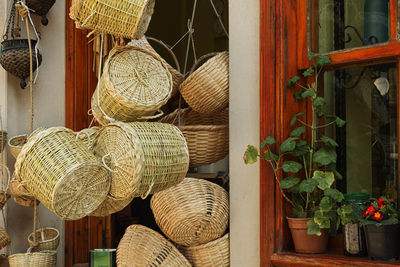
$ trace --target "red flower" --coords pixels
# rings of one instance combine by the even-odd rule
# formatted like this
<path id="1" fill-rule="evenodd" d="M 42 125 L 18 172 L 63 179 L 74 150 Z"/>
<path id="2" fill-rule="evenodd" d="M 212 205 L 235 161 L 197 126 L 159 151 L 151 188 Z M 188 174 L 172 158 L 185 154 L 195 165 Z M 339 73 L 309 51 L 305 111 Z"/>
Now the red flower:
<path id="1" fill-rule="evenodd" d="M 383 218 L 383 214 L 382 213 L 378 211 L 379 212 L 375 212 L 373 216 L 371 218 L 376 221 L 381 222 Z"/>
<path id="2" fill-rule="evenodd" d="M 380 198 L 379 198 L 377 202 L 378 204 L 379 209 L 380 209 L 385 206 L 385 200 L 384 200 Z"/>
<path id="3" fill-rule="evenodd" d="M 364 210 L 363 214 L 363 218 L 367 217 L 369 215 L 375 214 L 376 211 L 374 207 L 372 205 L 370 206 L 366 209 Z"/>

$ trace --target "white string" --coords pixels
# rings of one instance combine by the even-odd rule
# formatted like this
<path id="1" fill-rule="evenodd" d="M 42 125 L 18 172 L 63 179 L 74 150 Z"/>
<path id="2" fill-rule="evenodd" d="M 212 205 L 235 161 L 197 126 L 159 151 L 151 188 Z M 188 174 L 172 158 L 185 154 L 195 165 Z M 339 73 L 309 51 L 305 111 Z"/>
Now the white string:
<path id="1" fill-rule="evenodd" d="M 184 69 L 183 73 L 186 74 L 187 65 L 189 52 L 190 48 L 191 40 L 193 36 L 193 34 L 189 34 L 189 35 L 186 52 L 185 59 Z M 197 2 L 197 0 L 195 0 L 192 13 L 192 16 L 189 23 L 189 31 L 190 33 L 192 28 L 193 30 L 193 24 L 196 12 Z"/>
<path id="2" fill-rule="evenodd" d="M 213 1 L 214 0 L 209 0 L 211 5 L 212 6 L 215 13 L 223 30 L 228 38 L 229 40 L 229 35 L 227 30 L 226 29 L 221 17 L 221 16 L 218 12 Z"/>

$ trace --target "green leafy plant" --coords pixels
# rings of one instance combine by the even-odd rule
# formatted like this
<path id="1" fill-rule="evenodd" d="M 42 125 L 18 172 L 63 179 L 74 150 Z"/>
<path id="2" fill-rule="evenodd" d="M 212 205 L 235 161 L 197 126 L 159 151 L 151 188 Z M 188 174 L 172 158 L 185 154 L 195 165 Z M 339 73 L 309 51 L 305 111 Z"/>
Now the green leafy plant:
<path id="1" fill-rule="evenodd" d="M 387 198 L 382 196 L 378 199 L 373 201 L 369 206 L 365 207 L 361 218 L 360 219 L 362 225 L 370 225 L 372 224 L 378 226 L 399 224 L 398 215 L 398 211 L 394 206 L 394 202 L 389 201 Z"/>
<path id="2" fill-rule="evenodd" d="M 324 66 L 330 62 L 330 57 L 311 53 L 309 57 L 312 66 L 302 73 L 303 79 L 311 82 L 300 84 L 302 78 L 295 76 L 290 79 L 287 86 L 297 88 L 293 95 L 298 101 L 307 101 L 311 102 L 312 116 L 311 123 L 307 123 L 304 112 L 297 113 L 290 121 L 290 125 L 293 129 L 289 137 L 278 146 L 275 139 L 270 136 L 265 139 L 258 148 L 250 144 L 245 152 L 244 159 L 246 164 L 257 162 L 258 158 L 267 161 L 273 170 L 275 179 L 279 185 L 283 198 L 287 200 L 293 208 L 293 216 L 300 218 L 312 218 L 307 222 L 308 234 L 321 235 L 321 229 L 327 228 L 331 229 L 339 226 L 337 218 L 337 203 L 342 202 L 344 198 L 343 194 L 334 188 L 335 180 L 342 177 L 335 169 L 337 155 L 336 150 L 337 142 L 323 133 L 327 127 L 336 126 L 341 127 L 345 126 L 345 121 L 334 115 L 327 114 L 327 101 L 318 94 L 318 81 Z M 305 137 L 307 130 L 310 134 L 309 138 Z M 279 178 L 283 171 L 284 180 Z"/>
<path id="3" fill-rule="evenodd" d="M 340 221 L 343 226 L 347 224 L 355 224 L 360 222 L 361 220 L 362 215 L 362 211 L 361 207 L 355 204 L 345 204 L 347 205 L 343 205 L 337 209 L 337 213 L 339 217 Z"/>

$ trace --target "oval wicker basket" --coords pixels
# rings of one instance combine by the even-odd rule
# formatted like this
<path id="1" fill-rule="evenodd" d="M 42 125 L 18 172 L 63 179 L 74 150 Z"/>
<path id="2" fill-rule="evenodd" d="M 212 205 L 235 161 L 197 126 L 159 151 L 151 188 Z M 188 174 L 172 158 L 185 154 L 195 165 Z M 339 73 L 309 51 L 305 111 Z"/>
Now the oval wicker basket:
<path id="1" fill-rule="evenodd" d="M 0 131 L 0 153 L 2 153 L 4 149 L 7 142 L 7 132 L 5 131 Z"/>
<path id="2" fill-rule="evenodd" d="M 117 121 L 129 122 L 159 117 L 160 115 L 152 116 L 162 106 L 167 102 L 171 95 L 172 87 L 172 77 L 167 67 L 157 55 L 143 48 L 131 46 L 117 47 L 111 51 L 105 64 L 103 73 L 98 86 L 92 97 L 92 107 L 93 115 L 100 124 L 105 125 L 110 122 Z"/>
<path id="3" fill-rule="evenodd" d="M 92 127 L 84 129 L 76 133 L 76 138 L 84 142 L 90 151 L 93 151 L 93 147 L 99 131 L 100 127 L 94 126 L 96 127 Z"/>
<path id="4" fill-rule="evenodd" d="M 191 247 L 185 247 L 181 249 L 182 252 L 192 265 L 194 267 L 229 267 L 230 265 L 229 235 L 228 233 L 222 237 L 218 239 L 202 245 Z"/>
<path id="5" fill-rule="evenodd" d="M 55 267 L 57 258 L 56 251 L 43 251 L 41 252 L 31 252 L 14 254 L 9 256 L 9 261 L 10 267 Z"/>
<path id="6" fill-rule="evenodd" d="M 165 189 L 180 183 L 184 178 L 188 170 L 189 164 L 189 154 L 186 141 L 180 130 L 176 127 L 170 124 L 166 124 L 155 122 L 140 122 L 126 123 L 116 122 L 102 128 L 99 133 L 94 148 L 95 155 L 103 160 L 112 172 L 111 186 L 109 194 L 114 198 L 121 199 L 129 199 L 140 196 L 144 198 L 148 195 Z"/>
<path id="7" fill-rule="evenodd" d="M 206 243 L 221 237 L 225 232 L 228 226 L 229 210 L 229 205 L 228 194 L 225 189 L 216 184 L 200 179 L 190 178 L 186 178 L 183 182 L 171 188 L 158 193 L 153 196 L 151 200 L 151 207 L 157 224 L 166 236 L 174 242 L 180 245 L 187 246 L 193 246 Z"/>
<path id="8" fill-rule="evenodd" d="M 219 53 L 214 53 L 206 55 L 199 59 L 192 68 L 192 71 L 205 59 L 212 55 L 213 57 L 209 59 L 189 76 L 180 86 L 179 90 L 186 102 L 196 111 L 200 113 L 211 114 L 219 111 L 227 107 L 229 103 L 229 56 L 228 52 L 223 52 Z"/>
<path id="9" fill-rule="evenodd" d="M 141 267 L 146 266 L 169 267 L 190 267 L 191 265 L 172 243 L 167 240 L 160 234 L 142 225 L 130 225 L 127 229 L 117 248 L 117 267 Z"/>
<path id="10" fill-rule="evenodd" d="M 212 115 L 205 115 L 194 111 L 188 108 L 189 109 L 179 109 L 161 119 L 160 122 L 171 123 L 178 126 L 184 135 L 188 145 L 190 156 L 190 166 L 195 167 L 214 163 L 224 158 L 229 152 L 229 110 L 227 109 Z"/>
<path id="11" fill-rule="evenodd" d="M 101 217 L 107 216 L 122 210 L 127 206 L 130 204 L 134 197 L 122 198 L 116 198 L 112 196 L 109 193 L 106 198 L 95 211 L 90 214 L 90 216 L 94 216 Z"/>
<path id="12" fill-rule="evenodd" d="M 70 18 L 74 20 L 77 28 L 91 29 L 110 34 L 131 39 L 140 39 L 146 32 L 154 10 L 155 0 L 104 0 L 72 0 L 70 11 Z"/>
<path id="13" fill-rule="evenodd" d="M 8 141 L 8 145 L 10 152 L 15 159 L 17 158 L 24 144 L 26 144 L 28 138 L 27 135 L 19 135 L 14 137 L 13 137 Z"/>
<path id="14" fill-rule="evenodd" d="M 84 143 L 77 140 L 74 132 L 64 127 L 54 127 L 45 130 L 39 131 L 29 137 L 27 143 L 23 148 L 18 157 L 15 166 L 15 177 L 25 186 L 27 190 L 45 206 L 61 218 L 75 220 L 86 216 L 95 210 L 104 200 L 109 190 L 110 182 L 110 176 L 108 171 L 88 149 Z"/>
<path id="15" fill-rule="evenodd" d="M 36 247 L 35 244 L 33 240 L 33 231 L 28 237 L 28 242 L 33 252 L 45 251 L 48 250 L 57 250 L 59 243 L 60 238 L 59 231 L 55 228 L 47 227 L 45 228 L 37 229 L 36 232 L 36 239 L 37 243 Z"/>
<path id="16" fill-rule="evenodd" d="M 8 185 L 10 192 L 14 197 L 14 201 L 18 204 L 25 207 L 33 207 L 35 204 L 35 199 L 32 195 L 19 181 L 15 179 L 11 179 L 8 183 Z M 36 205 L 40 204 L 40 200 L 36 200 Z"/>
<path id="17" fill-rule="evenodd" d="M 8 235 L 6 231 L 3 227 L 0 226 L 0 249 L 1 249 L 5 247 L 11 243 L 11 240 Z"/>

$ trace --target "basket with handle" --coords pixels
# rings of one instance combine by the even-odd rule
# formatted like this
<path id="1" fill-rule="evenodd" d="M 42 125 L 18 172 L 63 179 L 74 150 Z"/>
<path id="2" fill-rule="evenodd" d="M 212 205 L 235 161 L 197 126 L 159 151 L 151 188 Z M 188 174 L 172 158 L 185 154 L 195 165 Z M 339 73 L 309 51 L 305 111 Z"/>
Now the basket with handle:
<path id="1" fill-rule="evenodd" d="M 13 137 L 8 141 L 8 145 L 10 152 L 15 159 L 17 158 L 23 146 L 27 141 L 28 137 L 27 135 L 19 135 L 14 137 Z"/>
<path id="2" fill-rule="evenodd" d="M 10 267 L 55 267 L 56 265 L 57 256 L 56 251 L 47 251 L 35 252 L 31 252 L 31 248 L 29 248 L 27 253 L 20 253 L 14 254 L 9 256 L 9 261 Z"/>
<path id="3" fill-rule="evenodd" d="M 17 180 L 14 178 L 8 182 L 8 187 L 10 191 L 11 195 L 13 195 L 14 199 L 15 202 L 20 205 L 26 207 L 33 207 L 35 204 L 35 199 L 31 193 Z M 40 201 L 36 200 L 36 205 L 40 205 Z"/>
<path id="4" fill-rule="evenodd" d="M 207 243 L 220 237 L 224 234 L 228 226 L 229 210 L 229 205 L 228 194 L 225 189 L 216 184 L 205 180 L 193 178 L 185 178 L 183 182 L 173 187 L 158 193 L 154 194 L 151 200 L 151 207 L 157 224 L 166 236 L 174 242 L 183 246 L 194 246 Z"/>
<path id="5" fill-rule="evenodd" d="M 200 113 L 211 114 L 219 111 L 227 107 L 229 103 L 229 54 L 226 52 L 212 53 L 202 56 L 192 67 L 191 73 L 179 87 L 180 92 L 187 103 L 196 111 Z M 198 69 L 194 69 L 206 60 Z"/>
<path id="6" fill-rule="evenodd" d="M 117 248 L 117 266 L 121 267 L 140 266 L 174 267 L 190 267 L 191 265 L 172 243 L 167 240 L 160 234 L 151 229 L 141 225 L 130 225 L 127 229 Z"/>
<path id="7" fill-rule="evenodd" d="M 0 249 L 4 248 L 5 247 L 11 243 L 11 240 L 6 231 L 3 227 L 0 226 Z"/>
<path id="8" fill-rule="evenodd" d="M 229 152 L 229 111 L 227 108 L 214 114 L 208 115 L 199 113 L 188 108 L 184 109 L 177 109 L 172 113 L 162 118 L 159 122 L 170 123 L 178 126 L 184 135 L 188 145 L 190 156 L 190 166 L 195 167 L 214 163 L 224 158 Z"/>
<path id="9" fill-rule="evenodd" d="M 87 128 L 80 131 L 76 133 L 76 138 L 80 140 L 85 143 L 90 151 L 94 150 L 93 149 L 94 144 L 98 134 L 100 127 L 95 126 L 93 127 Z"/>
<path id="10" fill-rule="evenodd" d="M 180 249 L 189 261 L 193 267 L 212 267 L 216 266 L 221 267 L 229 267 L 230 265 L 229 235 L 230 234 L 225 234 L 223 237 L 202 245 L 190 247 L 184 247 Z"/>
<path id="11" fill-rule="evenodd" d="M 6 131 L 2 131 L 1 129 L 0 134 L 0 153 L 2 153 L 5 147 L 5 145 L 7 142 L 7 133 Z"/>
<path id="12" fill-rule="evenodd" d="M 109 190 L 110 182 L 110 176 L 108 171 L 104 165 L 97 159 L 84 143 L 76 139 L 76 135 L 73 131 L 63 127 L 54 127 L 37 132 L 29 137 L 27 143 L 22 149 L 16 161 L 14 174 L 17 180 L 21 182 L 27 190 L 47 208 L 61 218 L 73 220 L 81 218 L 86 216 L 95 210 L 104 200 Z"/>
<path id="13" fill-rule="evenodd" d="M 138 121 L 142 121 L 161 116 L 160 109 L 167 102 L 171 95 L 172 87 L 172 77 L 167 67 L 157 55 L 143 48 L 132 46 L 127 46 L 123 47 L 117 47 L 112 50 L 105 64 L 99 84 L 92 97 L 91 103 L 93 114 L 96 119 L 101 125 L 105 125 L 110 122 L 119 121 L 127 122 Z M 160 114 L 154 115 L 158 110 Z"/>
<path id="14" fill-rule="evenodd" d="M 28 237 L 28 242 L 33 252 L 36 252 L 50 250 L 57 250 L 59 243 L 60 237 L 59 232 L 56 228 L 46 227 L 45 228 L 37 229 L 36 232 L 36 244 L 35 244 L 33 236 L 33 231 Z"/>
<path id="15" fill-rule="evenodd" d="M 123 198 L 116 198 L 109 194 L 108 194 L 106 198 L 100 205 L 96 210 L 89 215 L 90 216 L 102 217 L 107 216 L 122 210 L 130 204 L 134 197 L 134 196 Z"/>
<path id="16" fill-rule="evenodd" d="M 77 28 L 92 29 L 97 31 L 132 39 L 140 39 L 146 32 L 154 10 L 155 0 L 72 0 L 70 11 L 70 18 L 74 20 Z"/>

